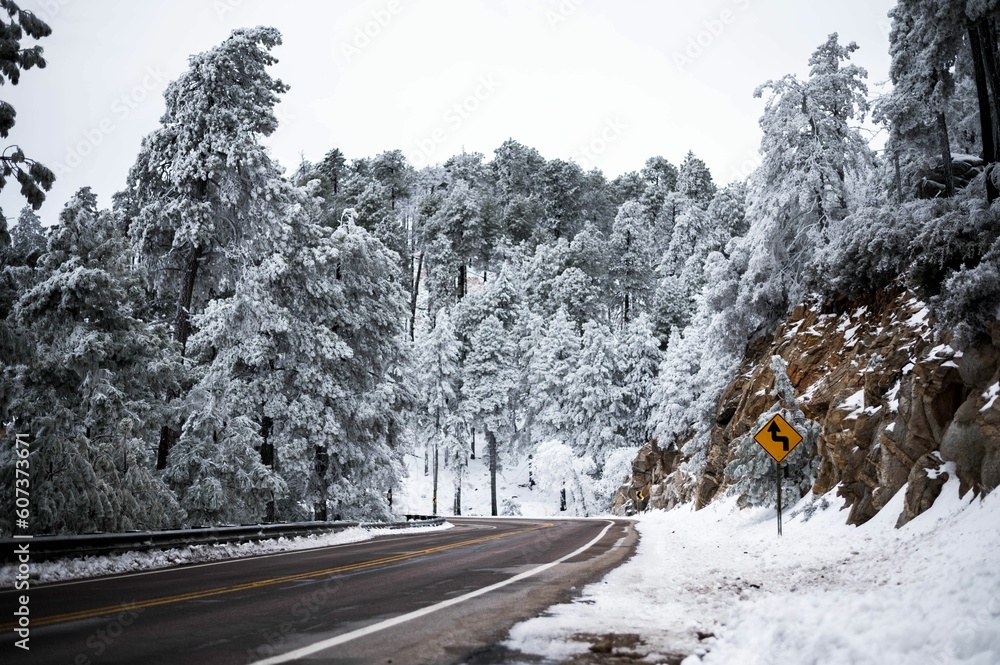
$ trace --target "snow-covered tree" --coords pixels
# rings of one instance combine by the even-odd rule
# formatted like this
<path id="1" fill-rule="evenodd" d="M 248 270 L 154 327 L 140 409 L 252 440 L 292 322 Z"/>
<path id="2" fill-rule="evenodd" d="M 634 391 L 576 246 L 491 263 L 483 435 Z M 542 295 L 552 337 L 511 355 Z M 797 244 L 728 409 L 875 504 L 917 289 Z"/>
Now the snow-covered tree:
<path id="1" fill-rule="evenodd" d="M 499 318 L 491 313 L 478 324 L 471 335 L 464 373 L 465 383 L 464 392 L 466 418 L 484 431 L 487 444 L 491 481 L 491 503 L 493 516 L 498 514 L 496 483 L 501 442 L 509 448 L 514 432 L 514 420 L 513 401 L 518 385 L 518 371 L 516 346 Z"/>
<path id="2" fill-rule="evenodd" d="M 166 527 L 177 523 L 181 512 L 168 489 L 152 470 L 152 457 L 164 394 L 175 387 L 180 373 L 166 332 L 135 317 L 140 290 L 129 268 L 129 255 L 110 212 L 97 210 L 96 197 L 85 187 L 68 202 L 43 254 L 37 259 L 37 279 L 13 304 L 9 319 L 20 336 L 32 342 L 5 374 L 18 387 L 7 399 L 7 417 L 32 440 L 32 526 L 40 532 L 71 532 Z M 5 487 L 13 488 L 13 459 L 5 446 L 0 461 Z"/>
<path id="3" fill-rule="evenodd" d="M 639 203 L 627 202 L 620 207 L 613 224 L 609 244 L 609 280 L 616 292 L 619 306 L 618 320 L 623 328 L 639 313 L 647 310 L 652 295 L 655 278 L 653 251 L 654 246 L 652 230 Z"/>
<path id="4" fill-rule="evenodd" d="M 282 42 L 278 31 L 272 28 L 237 29 L 219 47 L 191 57 L 189 70 L 169 85 L 164 95 L 166 106 L 160 127 L 145 138 L 139 155 L 129 174 L 127 187 L 119 199 L 140 264 L 162 313 L 173 317 L 173 336 L 184 352 L 191 330 L 191 319 L 210 298 L 231 293 L 245 263 L 253 240 L 276 215 L 270 200 L 280 193 L 279 175 L 259 140 L 275 131 L 278 123 L 273 110 L 286 86 L 266 71 L 276 61 L 269 51 Z M 156 462 L 163 469 L 176 432 L 164 425 Z"/>
<path id="5" fill-rule="evenodd" d="M 438 514 L 436 500 L 440 453 L 443 449 L 446 464 L 452 467 L 455 479 L 455 514 L 461 514 L 461 492 L 463 473 L 468 461 L 467 450 L 462 437 L 465 428 L 460 409 L 460 396 L 461 370 L 460 359 L 461 347 L 447 309 L 440 309 L 437 314 L 434 327 L 424 333 L 419 340 L 416 353 L 417 371 L 417 397 L 416 419 L 420 431 L 419 438 L 425 442 L 433 460 L 434 486 L 434 514 Z"/>
<path id="6" fill-rule="evenodd" d="M 207 396 L 197 400 L 177 447 L 185 463 L 172 475 L 182 496 L 188 498 L 185 486 L 195 486 L 196 473 L 210 479 L 212 468 L 190 470 L 202 455 L 214 460 L 223 454 L 236 454 L 241 476 L 222 489 L 238 494 L 232 504 L 264 517 L 269 500 L 278 503 L 276 513 L 300 517 L 298 505 L 312 504 L 317 518 L 325 518 L 329 506 L 335 516 L 371 519 L 388 515 L 385 493 L 398 482 L 404 415 L 412 396 L 401 375 L 407 352 L 404 338 L 406 298 L 401 286 L 397 256 L 347 217 L 335 231 L 317 222 L 318 213 L 303 192 L 286 192 L 284 216 L 260 242 L 262 261 L 248 269 L 231 297 L 215 301 L 197 320 L 201 329 L 191 340 L 197 358 L 212 358 L 195 391 Z M 215 437 L 233 436 L 212 449 L 201 448 L 210 429 Z"/>

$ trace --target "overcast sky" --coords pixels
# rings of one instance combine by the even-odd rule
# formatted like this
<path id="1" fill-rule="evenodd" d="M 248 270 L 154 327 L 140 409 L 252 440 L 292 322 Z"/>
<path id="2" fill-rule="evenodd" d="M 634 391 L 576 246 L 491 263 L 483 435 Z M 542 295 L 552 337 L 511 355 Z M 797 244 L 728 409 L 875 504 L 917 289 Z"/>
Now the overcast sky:
<path id="1" fill-rule="evenodd" d="M 441 162 L 462 150 L 483 152 L 488 158 L 507 137 L 536 148 L 547 158 L 574 159 L 586 168 L 598 167 L 609 177 L 641 168 L 648 157 L 661 155 L 678 165 L 689 149 L 706 161 L 720 185 L 745 176 L 756 162 L 762 101 L 751 96 L 756 85 L 788 73 L 806 74 L 809 54 L 833 32 L 862 46 L 853 59 L 867 69 L 873 94 L 887 77 L 888 12 L 893 0 L 631 0 L 295 0 L 279 3 L 256 0 L 20 0 L 50 24 L 54 33 L 41 41 L 49 67 L 24 73 L 18 86 L 4 86 L 2 94 L 19 112 L 9 140 L 55 171 L 59 179 L 40 212 L 44 223 L 53 223 L 67 199 L 81 186 L 93 186 L 102 207 L 111 206 L 111 195 L 122 187 L 144 136 L 159 126 L 165 86 L 187 68 L 188 55 L 210 49 L 237 27 L 273 25 L 284 34 L 273 72 L 291 87 L 278 108 L 282 127 L 266 141 L 280 164 L 292 169 L 302 157 L 315 162 L 335 146 L 352 159 L 398 148 L 417 166 Z M 11 219 L 24 204 L 14 183 L 0 193 L 0 204 Z"/>

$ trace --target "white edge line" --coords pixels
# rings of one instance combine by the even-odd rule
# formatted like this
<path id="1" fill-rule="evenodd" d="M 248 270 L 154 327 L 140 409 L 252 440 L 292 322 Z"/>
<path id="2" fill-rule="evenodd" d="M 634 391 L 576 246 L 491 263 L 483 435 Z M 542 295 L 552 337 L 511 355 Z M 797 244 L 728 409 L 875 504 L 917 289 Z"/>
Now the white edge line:
<path id="1" fill-rule="evenodd" d="M 578 549 L 556 560 L 524 572 L 507 579 L 451 599 L 352 631 L 285 653 L 254 662 L 249 665 L 276 665 L 303 658 L 321 651 L 401 624 L 466 601 L 541 573 L 583 553 L 600 541 L 615 523 L 610 520 L 601 533 L 592 540 Z"/>

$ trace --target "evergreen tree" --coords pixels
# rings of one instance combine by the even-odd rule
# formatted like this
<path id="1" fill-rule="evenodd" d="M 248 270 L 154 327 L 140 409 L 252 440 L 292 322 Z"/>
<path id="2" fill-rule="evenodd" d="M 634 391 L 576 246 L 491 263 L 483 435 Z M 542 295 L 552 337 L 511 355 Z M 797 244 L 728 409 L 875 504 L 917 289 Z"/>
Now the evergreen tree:
<path id="1" fill-rule="evenodd" d="M 198 319 L 201 329 L 191 341 L 198 358 L 212 358 L 195 392 L 201 393 L 182 434 L 172 476 L 183 498 L 215 520 L 216 494 L 233 494 L 229 509 L 251 517 L 302 517 L 300 505 L 314 505 L 314 517 L 325 520 L 329 507 L 334 515 L 370 519 L 388 516 L 385 493 L 399 481 L 403 418 L 413 396 L 401 374 L 407 357 L 403 337 L 405 302 L 396 257 L 348 216 L 336 231 L 321 224 L 310 197 L 301 192 L 286 192 L 283 218 L 260 240 L 262 261 L 248 270 L 231 297 L 215 301 Z M 221 479 L 216 473 L 223 454 L 233 458 Z M 205 448 L 206 439 L 217 439 L 217 446 Z M 184 488 L 209 488 L 193 494 Z"/>
<path id="2" fill-rule="evenodd" d="M 181 514 L 168 488 L 153 474 L 150 454 L 155 444 L 155 428 L 149 425 L 162 418 L 162 396 L 177 385 L 179 372 L 165 331 L 148 325 L 134 316 L 140 291 L 130 268 L 125 244 L 109 212 L 97 210 L 96 197 L 85 187 L 68 202 L 60 217 L 60 223 L 37 263 L 37 280 L 14 303 L 9 319 L 20 335 L 32 341 L 12 369 L 16 389 L 6 405 L 17 430 L 29 434 L 31 441 L 32 526 L 40 532 L 111 531 L 140 528 L 160 528 L 176 524 Z M 5 446 L 0 465 L 5 487 L 13 488 L 14 458 Z"/>
<path id="3" fill-rule="evenodd" d="M 165 93 L 166 110 L 161 120 L 162 126 L 146 137 L 120 200 L 139 261 L 159 307 L 168 315 L 173 308 L 173 336 L 184 354 L 191 331 L 191 319 L 210 298 L 230 293 L 248 257 L 251 242 L 276 215 L 269 201 L 280 193 L 279 176 L 260 140 L 278 128 L 273 108 L 287 87 L 266 71 L 276 61 L 269 51 L 281 43 L 280 34 L 273 28 L 236 29 L 220 46 L 191 58 L 189 70 L 169 85 Z M 176 432 L 165 424 L 157 456 L 157 468 L 165 468 Z"/>
<path id="4" fill-rule="evenodd" d="M 487 442 L 491 482 L 491 514 L 495 516 L 498 512 L 496 475 L 499 467 L 500 440 L 509 445 L 514 435 L 514 422 L 513 401 L 518 385 L 518 376 L 516 348 L 510 335 L 499 318 L 491 313 L 477 325 L 470 339 L 464 374 L 465 382 L 464 392 L 466 417 L 483 431 Z"/>
<path id="5" fill-rule="evenodd" d="M 715 195 L 716 187 L 710 172 L 704 161 L 695 156 L 690 150 L 679 168 L 676 186 L 677 192 L 691 203 L 703 209 L 707 208 Z"/>
<path id="6" fill-rule="evenodd" d="M 615 217 L 609 241 L 609 279 L 615 290 L 619 313 L 616 317 L 624 328 L 640 312 L 645 311 L 652 296 L 655 277 L 651 229 L 640 204 L 632 201 L 622 205 Z"/>
<path id="7" fill-rule="evenodd" d="M 464 430 L 460 408 L 460 396 L 461 370 L 460 359 L 461 347 L 447 309 L 440 309 L 437 314 L 434 327 L 422 336 L 417 351 L 418 392 L 417 419 L 421 439 L 425 441 L 432 455 L 434 472 L 434 504 L 432 514 L 437 514 L 437 485 L 440 454 L 443 448 L 446 463 L 454 469 L 456 488 L 455 514 L 461 514 L 461 489 L 463 472 L 467 464 L 466 450 L 462 437 Z"/>

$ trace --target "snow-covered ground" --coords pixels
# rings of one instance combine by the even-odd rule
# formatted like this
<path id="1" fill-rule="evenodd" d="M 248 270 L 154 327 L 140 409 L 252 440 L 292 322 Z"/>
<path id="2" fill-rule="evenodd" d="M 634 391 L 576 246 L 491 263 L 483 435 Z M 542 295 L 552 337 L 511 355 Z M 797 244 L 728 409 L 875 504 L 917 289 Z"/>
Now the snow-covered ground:
<path id="1" fill-rule="evenodd" d="M 782 538 L 777 536 L 774 510 L 736 510 L 734 502 L 722 500 L 697 513 L 689 508 L 643 515 L 639 521 L 641 539 L 636 556 L 598 582 L 585 588 L 577 601 L 551 608 L 547 615 L 515 626 L 505 646 L 557 662 L 594 650 L 614 648 L 646 662 L 696 664 L 943 664 L 995 665 L 1000 662 L 1000 491 L 980 499 L 960 498 L 954 473 L 933 508 L 899 530 L 894 529 L 905 489 L 871 521 L 860 527 L 847 526 L 835 496 L 806 499 L 785 516 Z M 594 644 L 609 633 L 625 637 Z"/>
<path id="2" fill-rule="evenodd" d="M 284 538 L 239 544 L 197 545 L 169 549 L 84 557 L 47 562 L 32 562 L 30 574 L 41 583 L 46 583 L 156 569 L 186 564 L 210 562 L 358 542 L 388 535 L 399 535 L 400 531 L 354 527 L 339 532 L 290 538 Z M 17 565 L 0 565 L 0 588 L 11 588 L 14 583 Z M 452 528 L 448 523 L 442 526 L 421 526 L 407 529 L 405 533 Z"/>
<path id="3" fill-rule="evenodd" d="M 519 514 L 532 517 L 572 516 L 574 506 L 570 505 L 567 512 L 560 511 L 559 488 L 546 486 L 530 466 L 532 462 L 526 459 L 515 466 L 502 467 L 497 474 L 498 513 L 503 514 Z M 406 464 L 409 475 L 394 501 L 394 510 L 399 513 L 429 515 L 433 509 L 433 474 L 429 463 L 426 475 L 424 471 L 424 459 L 422 455 L 407 455 Z M 461 495 L 461 514 L 465 516 L 491 516 L 490 478 L 485 456 L 480 453 L 468 462 L 468 467 L 463 472 Z M 454 516 L 454 501 L 456 490 L 454 470 L 439 462 L 437 515 Z"/>

